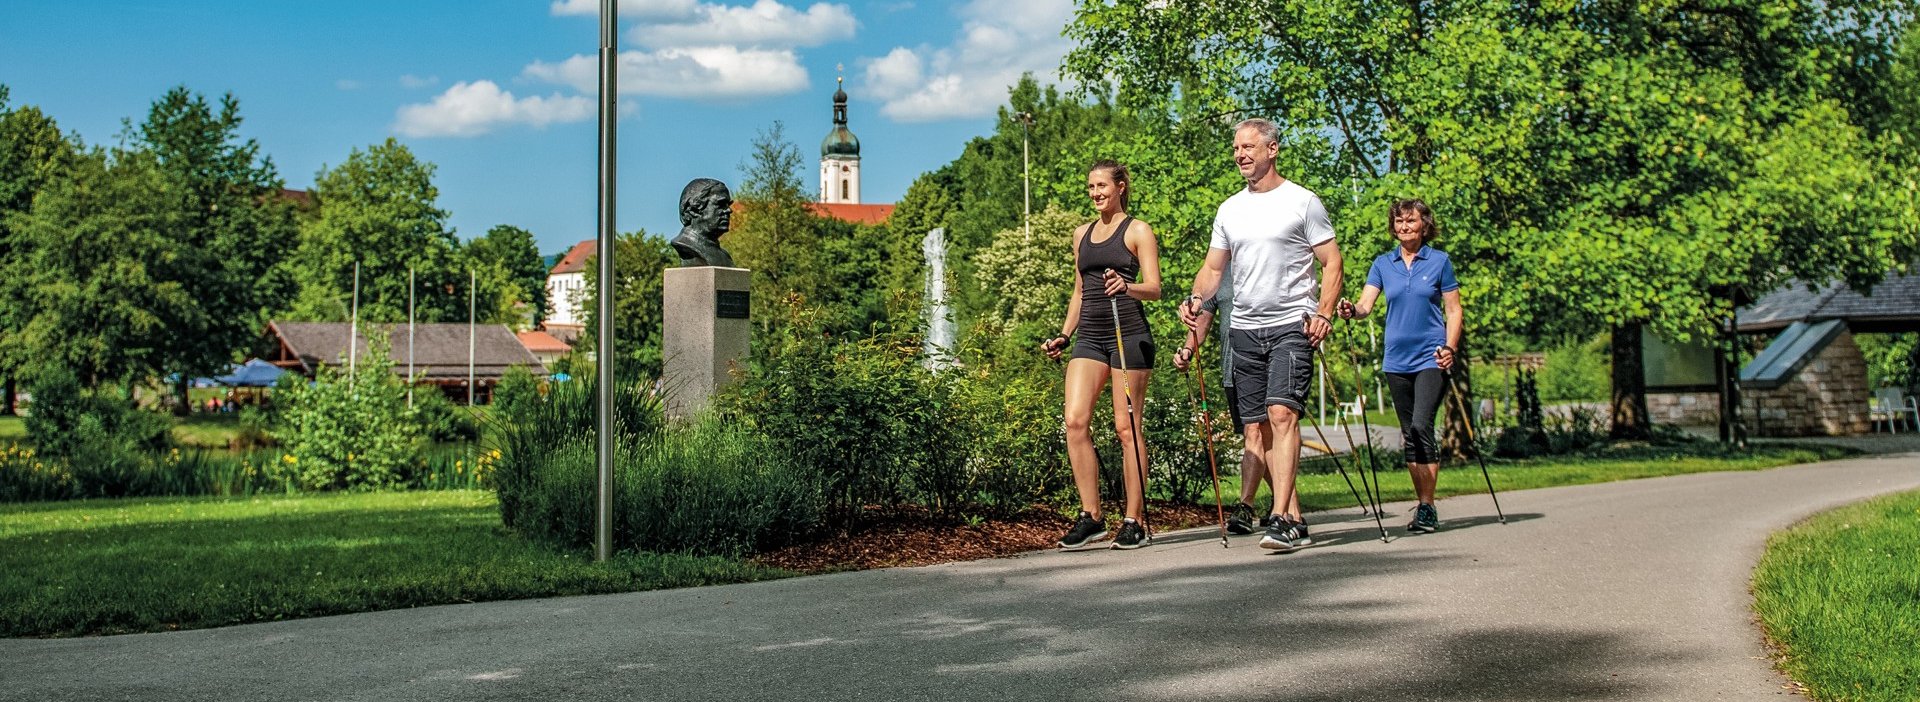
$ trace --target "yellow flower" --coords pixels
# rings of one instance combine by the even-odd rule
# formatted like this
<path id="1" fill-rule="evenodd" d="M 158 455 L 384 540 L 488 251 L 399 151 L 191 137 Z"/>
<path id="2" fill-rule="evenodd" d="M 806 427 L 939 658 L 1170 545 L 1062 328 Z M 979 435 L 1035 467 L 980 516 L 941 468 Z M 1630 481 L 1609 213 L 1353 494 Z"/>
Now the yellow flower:
<path id="1" fill-rule="evenodd" d="M 498 449 L 494 449 L 491 453 L 491 458 L 498 459 L 502 457 L 502 452 Z"/>
<path id="2" fill-rule="evenodd" d="M 293 464 L 297 463 L 297 459 L 294 455 L 290 454 L 285 454 L 282 461 L 288 464 Z"/>
<path id="3" fill-rule="evenodd" d="M 350 462 L 355 461 L 356 457 L 354 453 L 350 452 L 347 456 L 347 460 Z"/>

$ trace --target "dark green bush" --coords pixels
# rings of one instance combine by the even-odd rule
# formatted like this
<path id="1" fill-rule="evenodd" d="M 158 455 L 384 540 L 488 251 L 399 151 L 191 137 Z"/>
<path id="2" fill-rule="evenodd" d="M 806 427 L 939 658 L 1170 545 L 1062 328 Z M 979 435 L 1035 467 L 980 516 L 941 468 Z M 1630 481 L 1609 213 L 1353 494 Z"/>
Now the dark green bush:
<path id="1" fill-rule="evenodd" d="M 457 405 L 442 391 L 432 386 L 415 387 L 412 411 L 419 435 L 427 441 L 435 443 L 470 442 L 478 440 L 480 432 L 479 424 L 470 408 Z"/>
<path id="2" fill-rule="evenodd" d="M 963 412 L 964 444 L 969 453 L 965 469 L 972 487 L 972 503 L 966 508 L 969 515 L 1006 515 L 1021 512 L 1072 482 L 1066 458 L 1061 411 L 1060 379 L 1056 376 L 1019 375 L 983 368 L 954 368 L 943 375 L 956 389 L 954 396 Z"/>
<path id="3" fill-rule="evenodd" d="M 925 366 L 919 339 L 897 334 L 839 341 L 826 335 L 816 312 L 795 309 L 791 321 L 778 332 L 774 346 L 751 365 L 741 381 L 719 400 L 723 413 L 768 439 L 804 472 L 814 475 L 825 490 L 830 522 L 850 526 L 871 506 L 886 512 L 914 502 L 938 514 L 957 515 L 969 498 L 973 482 L 966 472 L 969 439 L 950 386 Z"/>
<path id="4" fill-rule="evenodd" d="M 824 505 L 813 474 L 795 467 L 776 446 L 743 428 L 710 415 L 669 428 L 645 417 L 658 417 L 659 407 L 649 393 L 623 392 L 628 401 L 617 414 L 640 417 L 620 433 L 615 457 L 614 542 L 617 549 L 731 555 L 776 547 L 816 531 Z M 507 524 L 523 535 L 574 547 L 593 544 L 597 477 L 596 451 L 592 433 L 562 419 L 578 419 L 582 382 L 554 393 L 554 401 L 537 407 L 524 421 L 574 427 L 571 433 L 541 437 L 515 424 L 505 429 L 493 479 Z M 585 403 L 586 417 L 591 420 L 591 403 Z"/>
<path id="5" fill-rule="evenodd" d="M 546 397 L 513 410 L 492 413 L 489 420 L 495 428 L 490 451 L 500 451 L 491 468 L 491 482 L 498 496 L 504 525 L 527 533 L 540 533 L 552 528 L 538 523 L 545 511 L 535 502 L 547 499 L 547 477 L 541 474 L 551 456 L 576 445 L 593 446 L 596 424 L 595 383 L 590 369 L 570 382 L 554 384 Z M 659 401 L 643 387 L 635 385 L 620 385 L 615 395 L 616 435 L 621 446 L 661 431 L 663 420 Z"/>
<path id="6" fill-rule="evenodd" d="M 70 372 L 63 369 L 50 369 L 39 374 L 31 388 L 34 399 L 31 411 L 24 422 L 29 438 L 43 457 L 68 457 L 82 451 L 110 451 L 124 448 L 137 451 L 162 452 L 173 446 L 170 420 L 159 413 L 141 410 L 120 388 L 106 386 L 93 390 L 84 389 Z"/>

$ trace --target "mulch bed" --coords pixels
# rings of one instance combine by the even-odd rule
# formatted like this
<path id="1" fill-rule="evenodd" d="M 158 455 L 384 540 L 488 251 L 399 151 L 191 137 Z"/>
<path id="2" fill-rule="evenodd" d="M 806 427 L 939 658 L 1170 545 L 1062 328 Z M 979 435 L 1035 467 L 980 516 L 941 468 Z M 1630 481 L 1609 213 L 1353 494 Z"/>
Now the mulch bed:
<path id="1" fill-rule="evenodd" d="M 917 566 L 1009 556 L 1031 551 L 1057 548 L 1057 540 L 1071 525 L 1071 520 L 1052 510 L 1037 507 L 1010 518 L 985 521 L 977 525 L 935 518 L 923 512 L 908 512 L 871 518 L 851 534 L 828 534 L 814 540 L 750 557 L 753 563 L 807 573 L 817 573 L 880 568 Z M 1153 502 L 1147 517 L 1151 527 L 1160 532 L 1218 523 L 1215 507 Z M 1119 509 L 1109 511 L 1110 526 L 1117 528 Z"/>

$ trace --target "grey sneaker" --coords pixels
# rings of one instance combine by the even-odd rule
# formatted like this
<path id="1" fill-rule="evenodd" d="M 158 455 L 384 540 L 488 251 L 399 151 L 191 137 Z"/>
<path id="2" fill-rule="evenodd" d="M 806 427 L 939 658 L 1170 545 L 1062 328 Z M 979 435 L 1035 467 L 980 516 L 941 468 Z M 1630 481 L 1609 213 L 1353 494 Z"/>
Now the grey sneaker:
<path id="1" fill-rule="evenodd" d="M 1431 504 L 1422 503 L 1417 506 L 1413 520 L 1407 525 L 1406 530 L 1411 533 L 1432 533 L 1437 531 L 1438 522 L 1437 509 Z"/>
<path id="2" fill-rule="evenodd" d="M 1285 552 L 1289 552 L 1295 549 L 1297 544 L 1293 541 L 1294 525 L 1284 517 L 1277 517 L 1271 520 L 1259 545 L 1263 548 Z"/>
<path id="3" fill-rule="evenodd" d="M 1255 521 L 1253 507 L 1243 502 L 1237 504 L 1229 511 L 1226 522 L 1227 531 L 1232 534 L 1243 535 L 1254 533 L 1255 529 Z M 1260 521 L 1261 526 L 1266 525 L 1264 516 Z"/>

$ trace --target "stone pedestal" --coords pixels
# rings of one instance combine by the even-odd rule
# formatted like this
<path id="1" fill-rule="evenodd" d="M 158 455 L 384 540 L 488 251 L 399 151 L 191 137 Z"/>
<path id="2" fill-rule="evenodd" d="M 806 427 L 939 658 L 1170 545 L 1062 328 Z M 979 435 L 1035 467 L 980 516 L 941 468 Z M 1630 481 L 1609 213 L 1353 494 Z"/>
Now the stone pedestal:
<path id="1" fill-rule="evenodd" d="M 749 349 L 749 270 L 740 268 L 704 267 L 666 268 L 663 285 L 663 383 L 667 394 L 666 411 L 670 418 L 680 418 L 695 414 L 707 407 L 713 394 L 733 381 L 732 370 L 746 361 Z"/>

